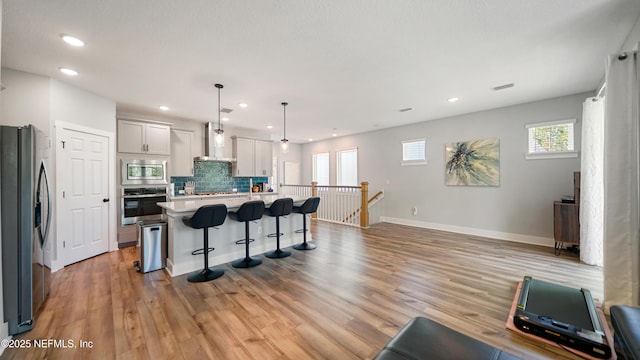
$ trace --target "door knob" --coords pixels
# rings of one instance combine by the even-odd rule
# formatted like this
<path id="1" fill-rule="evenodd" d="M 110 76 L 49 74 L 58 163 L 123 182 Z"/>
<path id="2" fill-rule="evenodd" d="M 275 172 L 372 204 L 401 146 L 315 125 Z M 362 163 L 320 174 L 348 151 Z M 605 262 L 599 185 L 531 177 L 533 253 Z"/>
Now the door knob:
<path id="1" fill-rule="evenodd" d="M 105 198 L 102 200 L 104 203 L 109 202 L 110 199 L 109 198 Z"/>

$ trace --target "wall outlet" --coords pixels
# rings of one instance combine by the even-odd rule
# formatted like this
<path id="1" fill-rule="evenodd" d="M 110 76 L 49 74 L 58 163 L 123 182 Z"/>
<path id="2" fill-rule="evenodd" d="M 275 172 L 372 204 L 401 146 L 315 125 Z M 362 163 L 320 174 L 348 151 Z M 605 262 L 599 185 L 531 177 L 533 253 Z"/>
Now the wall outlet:
<path id="1" fill-rule="evenodd" d="M 418 208 L 417 207 L 413 207 L 412 209 L 412 213 L 414 216 L 417 215 L 418 211 Z"/>
<path id="2" fill-rule="evenodd" d="M 257 232 L 259 233 L 257 234 L 262 234 L 262 229 L 263 231 L 262 226 L 258 226 Z"/>

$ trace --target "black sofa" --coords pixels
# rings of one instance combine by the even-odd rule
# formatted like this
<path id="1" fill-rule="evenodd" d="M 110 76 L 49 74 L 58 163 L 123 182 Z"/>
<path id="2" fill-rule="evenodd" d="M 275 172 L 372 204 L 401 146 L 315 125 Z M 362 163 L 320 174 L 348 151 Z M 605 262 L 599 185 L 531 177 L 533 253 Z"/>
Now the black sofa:
<path id="1" fill-rule="evenodd" d="M 376 356 L 375 360 L 430 360 L 477 359 L 510 360 L 519 358 L 495 348 L 489 345 L 446 327 L 440 324 L 423 317 L 415 317 L 395 335 Z"/>
<path id="2" fill-rule="evenodd" d="M 640 360 L 640 308 L 635 307 L 615 305 L 610 308 L 611 321 L 614 332 L 614 341 L 615 349 L 619 359 L 623 359 Z"/>

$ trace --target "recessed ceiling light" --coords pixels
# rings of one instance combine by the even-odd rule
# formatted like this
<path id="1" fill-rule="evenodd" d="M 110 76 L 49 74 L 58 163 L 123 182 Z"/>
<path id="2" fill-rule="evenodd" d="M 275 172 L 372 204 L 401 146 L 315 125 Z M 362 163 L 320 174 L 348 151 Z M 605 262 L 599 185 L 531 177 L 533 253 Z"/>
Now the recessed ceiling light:
<path id="1" fill-rule="evenodd" d="M 68 44 L 73 46 L 80 47 L 84 46 L 85 44 L 83 41 L 73 36 L 64 34 L 60 34 L 60 36 L 64 42 L 65 41 Z"/>
<path id="2" fill-rule="evenodd" d="M 70 76 L 74 76 L 78 75 L 78 72 L 72 69 L 63 67 L 60 67 L 59 70 L 60 71 L 65 74 Z"/>
<path id="3" fill-rule="evenodd" d="M 458 101 L 460 99 L 457 97 L 450 97 L 452 98 L 448 98 L 447 101 L 451 103 L 454 103 Z"/>
<path id="4" fill-rule="evenodd" d="M 314 140 L 311 138 L 308 139 L 309 143 L 310 142 Z"/>
<path id="5" fill-rule="evenodd" d="M 337 133 L 333 133 L 332 135 L 333 137 L 337 137 Z"/>
<path id="6" fill-rule="evenodd" d="M 274 127 L 271 125 L 267 125 L 268 130 L 269 129 L 272 129 Z"/>
<path id="7" fill-rule="evenodd" d="M 229 121 L 229 118 L 227 117 L 222 117 L 221 120 L 224 121 Z"/>
<path id="8" fill-rule="evenodd" d="M 241 108 L 247 108 L 248 106 L 248 104 L 246 103 L 240 103 L 237 105 Z"/>
<path id="9" fill-rule="evenodd" d="M 167 106 L 163 106 L 165 105 L 159 107 L 159 109 L 163 111 L 168 111 L 169 109 L 169 107 Z"/>

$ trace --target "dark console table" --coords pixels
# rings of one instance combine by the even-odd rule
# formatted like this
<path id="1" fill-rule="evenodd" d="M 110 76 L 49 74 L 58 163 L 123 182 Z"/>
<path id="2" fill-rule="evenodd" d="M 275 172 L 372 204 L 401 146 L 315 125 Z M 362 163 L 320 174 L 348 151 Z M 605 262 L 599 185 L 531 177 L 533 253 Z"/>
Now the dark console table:
<path id="1" fill-rule="evenodd" d="M 574 172 L 574 202 L 554 201 L 554 238 L 555 242 L 554 249 L 554 254 L 559 255 L 562 249 L 568 246 L 578 249 L 580 242 L 580 225 L 579 221 L 580 193 L 580 172 Z"/>

